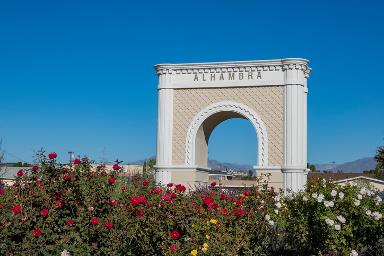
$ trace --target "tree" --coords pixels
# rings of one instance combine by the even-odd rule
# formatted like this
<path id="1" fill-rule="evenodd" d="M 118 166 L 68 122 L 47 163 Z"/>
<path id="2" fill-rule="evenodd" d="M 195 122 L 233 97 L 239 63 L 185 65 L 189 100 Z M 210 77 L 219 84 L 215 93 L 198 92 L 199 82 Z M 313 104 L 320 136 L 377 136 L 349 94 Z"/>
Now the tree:
<path id="1" fill-rule="evenodd" d="M 144 161 L 143 166 L 143 176 L 147 178 L 150 178 L 154 176 L 155 169 L 154 167 L 156 163 L 156 160 L 153 158 L 152 158 Z"/>
<path id="2" fill-rule="evenodd" d="M 319 172 L 319 170 L 317 170 L 316 166 L 313 164 L 308 163 L 307 166 L 307 168 L 309 168 L 311 172 Z"/>
<path id="3" fill-rule="evenodd" d="M 377 149 L 377 151 L 376 155 L 374 158 L 377 162 L 377 164 L 374 171 L 374 174 L 376 178 L 384 180 L 384 146 L 382 146 Z"/>

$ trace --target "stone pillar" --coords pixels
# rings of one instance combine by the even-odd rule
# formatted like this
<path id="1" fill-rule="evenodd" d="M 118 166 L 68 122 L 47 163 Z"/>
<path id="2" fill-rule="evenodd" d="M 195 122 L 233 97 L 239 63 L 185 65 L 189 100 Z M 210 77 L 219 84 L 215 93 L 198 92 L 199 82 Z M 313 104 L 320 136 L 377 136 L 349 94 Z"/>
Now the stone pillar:
<path id="1" fill-rule="evenodd" d="M 282 166 L 284 190 L 285 193 L 292 192 L 296 192 L 304 188 L 306 182 L 306 178 L 304 173 L 307 169 L 307 113 L 306 99 L 307 95 L 307 75 L 310 71 L 307 67 L 307 61 L 304 60 L 288 59 L 283 61 L 283 66 L 285 87 L 284 104 L 284 116 L 285 120 L 284 135 L 284 166 Z"/>
<path id="2" fill-rule="evenodd" d="M 171 171 L 169 168 L 172 164 L 172 140 L 173 118 L 173 89 L 164 88 L 169 81 L 170 74 L 164 73 L 159 74 L 158 99 L 158 115 L 157 138 L 157 144 L 156 167 L 156 182 L 164 184 L 171 182 Z"/>

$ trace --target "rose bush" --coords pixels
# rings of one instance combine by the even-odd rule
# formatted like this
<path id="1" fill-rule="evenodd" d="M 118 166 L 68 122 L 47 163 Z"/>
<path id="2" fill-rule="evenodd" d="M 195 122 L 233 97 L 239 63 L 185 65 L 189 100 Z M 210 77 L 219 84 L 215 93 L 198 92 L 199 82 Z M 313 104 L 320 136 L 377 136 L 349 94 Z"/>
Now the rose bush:
<path id="1" fill-rule="evenodd" d="M 328 182 L 318 181 L 309 185 L 305 192 L 285 197 L 279 192 L 267 187 L 266 183 L 237 193 L 221 191 L 217 183 L 190 193 L 182 184 L 165 184 L 161 186 L 150 180 L 144 180 L 139 177 L 129 179 L 120 174 L 122 167 L 117 164 L 109 171 L 102 165 L 93 170 L 88 159 L 77 159 L 68 165 L 61 165 L 56 162 L 57 154 L 53 152 L 46 157 L 40 157 L 41 162 L 29 170 L 23 169 L 17 177 L 13 186 L 1 188 L 0 199 L 0 255 L 25 255 L 29 254 L 56 255 L 241 255 L 354 255 L 383 255 L 383 204 L 378 196 L 369 189 L 349 186 L 340 187 Z"/>

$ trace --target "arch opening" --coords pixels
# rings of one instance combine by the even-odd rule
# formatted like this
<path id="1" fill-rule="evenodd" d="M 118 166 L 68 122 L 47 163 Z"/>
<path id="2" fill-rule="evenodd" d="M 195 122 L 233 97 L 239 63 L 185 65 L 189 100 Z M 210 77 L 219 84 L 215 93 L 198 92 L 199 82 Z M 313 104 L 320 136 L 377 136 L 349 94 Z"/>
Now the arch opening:
<path id="1" fill-rule="evenodd" d="M 186 164 L 190 166 L 196 166 L 206 168 L 208 161 L 208 144 L 210 136 L 212 133 L 213 129 L 226 120 L 234 118 L 240 118 L 249 120 L 255 129 L 257 136 L 257 156 L 255 157 L 257 160 L 257 166 L 268 166 L 268 139 L 266 130 L 264 124 L 258 115 L 251 109 L 241 103 L 233 102 L 219 102 L 204 109 L 195 117 L 188 130 L 186 146 Z"/>
<path id="2" fill-rule="evenodd" d="M 215 123 L 213 130 L 201 129 L 207 133 L 200 135 L 201 136 L 205 135 L 205 142 L 202 146 L 196 145 L 196 162 L 198 166 L 207 167 L 213 170 L 229 170 L 246 171 L 250 176 L 255 174 L 253 167 L 257 162 L 257 136 L 254 128 L 249 120 L 241 116 L 222 119 L 223 121 Z M 210 118 L 204 122 L 202 126 L 207 128 Z M 199 135 L 198 133 L 195 141 L 199 141 Z M 200 153 L 204 151 L 204 155 Z"/>

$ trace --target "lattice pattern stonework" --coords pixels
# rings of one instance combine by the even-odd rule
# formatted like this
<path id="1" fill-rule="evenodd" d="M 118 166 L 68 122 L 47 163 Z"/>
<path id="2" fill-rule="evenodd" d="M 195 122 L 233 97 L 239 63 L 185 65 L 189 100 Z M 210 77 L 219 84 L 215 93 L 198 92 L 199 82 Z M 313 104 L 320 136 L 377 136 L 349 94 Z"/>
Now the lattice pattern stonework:
<path id="1" fill-rule="evenodd" d="M 185 156 L 186 138 L 189 126 L 196 115 L 203 109 L 212 104 L 222 101 L 233 101 L 244 104 L 255 111 L 259 115 L 266 127 L 269 139 L 268 144 L 268 151 L 269 165 L 274 166 L 283 165 L 283 155 L 284 107 L 284 86 L 266 86 L 264 87 L 227 88 L 175 89 L 174 93 L 173 136 L 172 161 L 174 165 L 181 165 L 185 164 Z"/>

